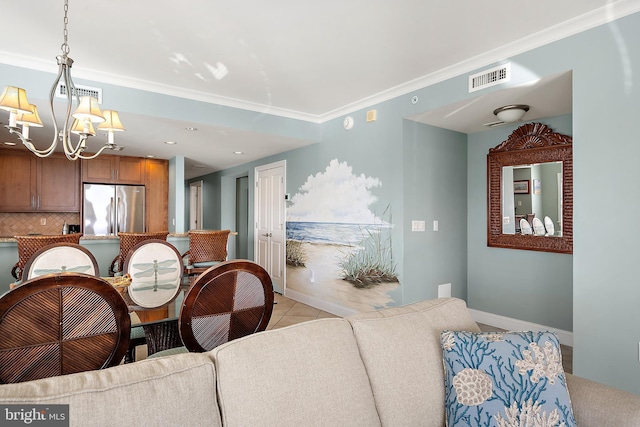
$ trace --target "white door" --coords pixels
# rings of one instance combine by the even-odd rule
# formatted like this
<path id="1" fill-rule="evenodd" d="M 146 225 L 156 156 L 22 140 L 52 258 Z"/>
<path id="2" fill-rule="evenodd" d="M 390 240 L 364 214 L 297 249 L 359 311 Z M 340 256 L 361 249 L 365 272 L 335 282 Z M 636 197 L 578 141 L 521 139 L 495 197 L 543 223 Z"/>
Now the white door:
<path id="1" fill-rule="evenodd" d="M 285 180 L 286 162 L 283 161 L 255 168 L 256 185 L 255 208 L 255 260 L 260 265 L 271 275 L 275 292 L 283 293 L 285 288 L 286 225 L 285 218 Z"/>
<path id="2" fill-rule="evenodd" d="M 189 193 L 190 201 L 190 224 L 189 229 L 203 229 L 202 220 L 202 193 L 203 181 L 198 181 L 190 184 L 190 189 Z"/>

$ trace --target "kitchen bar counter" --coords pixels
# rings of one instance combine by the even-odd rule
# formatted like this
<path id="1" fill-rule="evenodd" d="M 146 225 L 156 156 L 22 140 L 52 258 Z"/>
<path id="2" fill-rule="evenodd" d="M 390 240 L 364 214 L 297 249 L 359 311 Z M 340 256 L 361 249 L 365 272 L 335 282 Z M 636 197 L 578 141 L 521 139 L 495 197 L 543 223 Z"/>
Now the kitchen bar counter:
<path id="1" fill-rule="evenodd" d="M 112 235 L 83 235 L 80 239 L 81 241 L 86 240 L 119 240 L 118 236 Z M 0 243 L 16 243 L 16 240 L 12 237 L 0 237 Z M 169 233 L 167 237 L 168 239 L 174 237 L 188 237 L 188 233 Z"/>
<path id="2" fill-rule="evenodd" d="M 119 252 L 119 238 L 115 236 L 84 236 L 80 238 L 80 244 L 88 249 L 94 256 L 97 261 L 101 275 L 106 275 L 108 271 L 110 263 Z M 0 238 L 0 294 L 9 290 L 9 284 L 15 280 L 11 275 L 11 270 L 13 266 L 18 260 L 17 241 L 13 238 Z M 176 247 L 177 250 L 182 254 L 188 250 L 189 244 L 188 233 L 170 233 L 167 237 L 167 241 Z"/>

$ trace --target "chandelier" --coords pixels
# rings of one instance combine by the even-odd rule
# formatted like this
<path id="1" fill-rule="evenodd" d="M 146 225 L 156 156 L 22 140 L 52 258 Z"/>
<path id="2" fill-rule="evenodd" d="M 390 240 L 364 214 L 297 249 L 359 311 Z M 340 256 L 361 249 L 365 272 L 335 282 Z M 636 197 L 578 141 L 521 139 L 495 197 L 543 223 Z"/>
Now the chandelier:
<path id="1" fill-rule="evenodd" d="M 41 150 L 36 148 L 29 137 L 29 127 L 43 127 L 36 106 L 28 102 L 25 89 L 12 86 L 6 86 L 0 98 L 0 108 L 9 112 L 9 124 L 4 126 L 12 134 L 16 135 L 26 147 L 38 157 L 48 157 L 55 151 L 59 141 L 68 160 L 89 159 L 95 158 L 106 149 L 121 150 L 122 148 L 114 143 L 114 132 L 125 130 L 119 118 L 117 111 L 108 110 L 100 111 L 97 98 L 88 96 L 78 96 L 77 91 L 71 76 L 71 68 L 74 61 L 68 56 L 70 49 L 67 43 L 68 5 L 68 0 L 64 1 L 64 23 L 63 42 L 61 46 L 62 54 L 56 57 L 58 66 L 58 75 L 51 88 L 49 96 L 49 104 L 54 127 L 54 134 L 52 143 L 48 148 Z M 63 125 L 59 128 L 54 107 L 54 99 L 56 90 L 61 79 L 66 88 L 66 112 Z M 108 140 L 96 153 L 84 155 L 87 139 L 96 133 L 93 127 L 93 123 L 99 123 L 96 129 L 107 132 Z M 76 144 L 72 142 L 71 134 L 78 135 Z M 74 103 L 78 106 L 72 114 Z"/>

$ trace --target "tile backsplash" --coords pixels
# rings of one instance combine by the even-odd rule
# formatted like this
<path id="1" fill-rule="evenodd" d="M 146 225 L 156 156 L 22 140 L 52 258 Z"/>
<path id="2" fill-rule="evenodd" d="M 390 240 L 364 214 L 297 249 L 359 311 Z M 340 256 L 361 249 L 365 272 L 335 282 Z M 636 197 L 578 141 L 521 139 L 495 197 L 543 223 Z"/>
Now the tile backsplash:
<path id="1" fill-rule="evenodd" d="M 0 213 L 0 237 L 12 237 L 18 235 L 40 234 L 47 235 L 61 235 L 64 222 L 68 224 L 80 224 L 80 215 L 75 211 L 70 213 Z"/>

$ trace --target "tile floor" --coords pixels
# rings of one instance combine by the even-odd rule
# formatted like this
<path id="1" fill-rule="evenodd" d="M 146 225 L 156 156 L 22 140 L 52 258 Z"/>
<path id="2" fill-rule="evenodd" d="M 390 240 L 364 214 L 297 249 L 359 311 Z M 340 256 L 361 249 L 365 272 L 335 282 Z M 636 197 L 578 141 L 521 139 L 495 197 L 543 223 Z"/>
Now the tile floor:
<path id="1" fill-rule="evenodd" d="M 275 329 L 303 322 L 320 318 L 326 318 L 339 317 L 330 313 L 314 308 L 310 306 L 285 297 L 275 292 L 274 297 L 275 303 L 270 321 L 266 330 Z"/>

